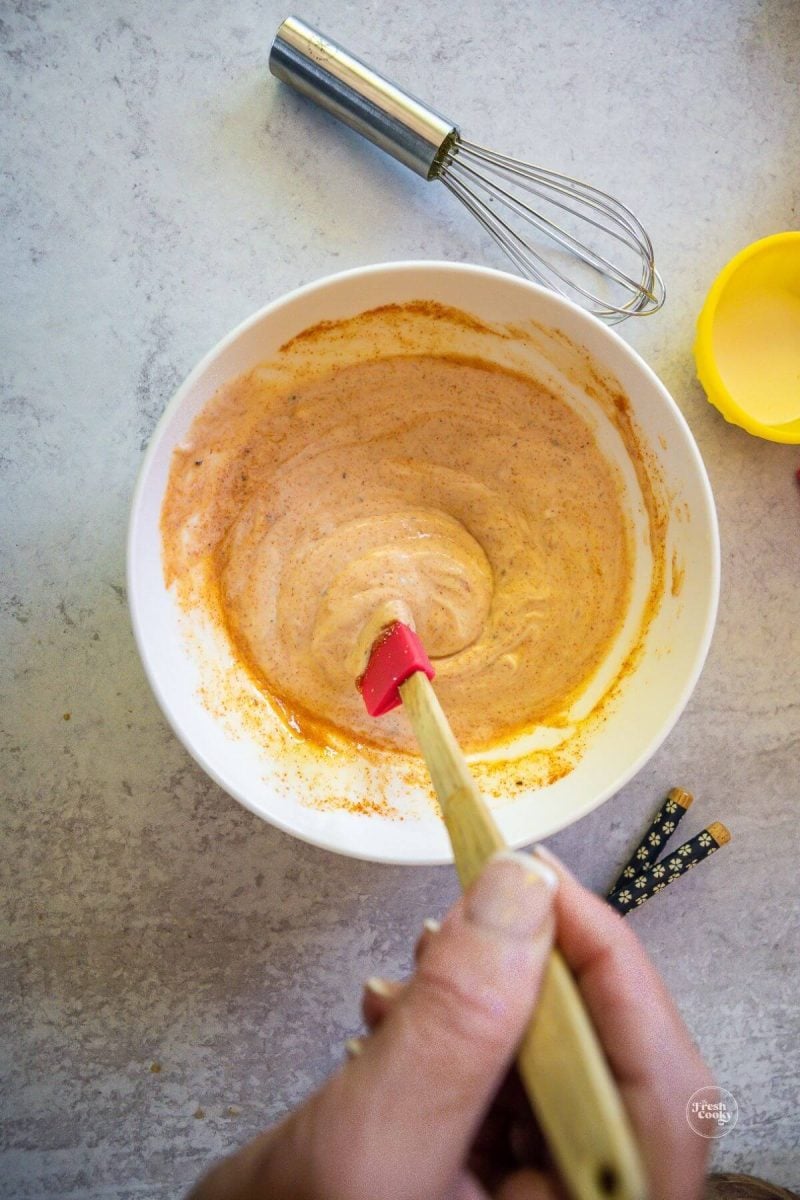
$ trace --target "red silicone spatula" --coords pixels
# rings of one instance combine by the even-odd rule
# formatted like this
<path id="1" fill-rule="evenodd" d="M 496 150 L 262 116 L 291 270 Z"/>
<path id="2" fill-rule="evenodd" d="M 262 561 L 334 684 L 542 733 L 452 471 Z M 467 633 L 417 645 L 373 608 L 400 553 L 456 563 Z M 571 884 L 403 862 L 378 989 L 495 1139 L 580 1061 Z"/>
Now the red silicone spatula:
<path id="1" fill-rule="evenodd" d="M 517 1059 L 518 1070 L 560 1173 L 572 1200 L 645 1200 L 646 1190 L 638 1150 L 615 1084 L 577 988 L 559 952 L 553 951 L 537 1008 L 521 1044 Z M 417 634 L 402 622 L 394 622 L 377 637 L 359 684 L 368 713 L 378 717 L 403 703 L 426 763 L 441 807 L 462 886 L 466 888 L 495 853 L 507 847 L 477 786 L 430 682 L 435 673 Z"/>

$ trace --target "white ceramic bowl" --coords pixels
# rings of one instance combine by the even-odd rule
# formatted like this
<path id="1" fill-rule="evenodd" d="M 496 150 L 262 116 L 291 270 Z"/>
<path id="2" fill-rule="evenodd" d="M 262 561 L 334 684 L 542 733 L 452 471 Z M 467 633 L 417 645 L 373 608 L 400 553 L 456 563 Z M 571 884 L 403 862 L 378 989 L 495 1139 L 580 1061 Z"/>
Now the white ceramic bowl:
<path id="1" fill-rule="evenodd" d="M 266 360 L 297 333 L 324 320 L 339 320 L 382 305 L 422 299 L 462 308 L 487 322 L 558 329 L 585 352 L 599 372 L 615 377 L 630 400 L 633 416 L 667 498 L 666 562 L 673 567 L 634 669 L 626 675 L 604 721 L 595 728 L 574 770 L 550 785 L 521 792 L 495 810 L 502 831 L 512 845 L 525 845 L 575 821 L 610 797 L 636 773 L 664 741 L 684 708 L 704 663 L 715 620 L 719 583 L 719 542 L 713 499 L 699 451 L 678 408 L 656 376 L 617 334 L 566 300 L 521 279 L 500 272 L 462 264 L 411 262 L 356 269 L 307 285 L 263 308 L 220 342 L 193 371 L 166 408 L 145 456 L 133 501 L 128 544 L 129 598 L 136 640 L 154 693 L 178 737 L 207 773 L 245 806 L 285 831 L 330 850 L 372 860 L 420 864 L 452 861 L 445 831 L 423 790 L 390 767 L 382 774 L 356 760 L 306 764 L 265 752 L 263 744 L 209 709 L 199 696 L 205 670 L 194 643 L 187 641 L 174 597 L 164 588 L 159 520 L 173 449 L 183 440 L 196 414 L 224 382 Z M 353 811 L 379 787 L 386 791 L 396 816 Z M 324 802 L 326 791 L 356 801 L 350 808 Z"/>

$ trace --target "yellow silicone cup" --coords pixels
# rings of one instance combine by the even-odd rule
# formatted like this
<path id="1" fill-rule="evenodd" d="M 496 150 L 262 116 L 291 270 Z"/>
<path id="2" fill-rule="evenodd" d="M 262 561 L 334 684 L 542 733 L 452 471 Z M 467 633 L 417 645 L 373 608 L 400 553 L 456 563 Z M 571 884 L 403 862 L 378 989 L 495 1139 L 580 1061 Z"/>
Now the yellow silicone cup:
<path id="1" fill-rule="evenodd" d="M 725 322 L 744 299 L 753 296 L 783 295 L 800 310 L 800 232 L 784 232 L 760 240 L 746 247 L 727 264 L 713 283 L 698 319 L 694 351 L 698 377 L 710 401 L 728 421 L 761 438 L 784 443 L 800 443 L 800 333 L 797 339 L 797 384 L 788 402 L 793 405 L 795 394 L 797 416 L 780 423 L 767 423 L 743 406 L 741 394 L 737 394 L 735 374 L 729 370 L 724 380 L 719 368 L 715 343 Z M 769 346 L 764 346 L 764 356 L 770 353 Z"/>

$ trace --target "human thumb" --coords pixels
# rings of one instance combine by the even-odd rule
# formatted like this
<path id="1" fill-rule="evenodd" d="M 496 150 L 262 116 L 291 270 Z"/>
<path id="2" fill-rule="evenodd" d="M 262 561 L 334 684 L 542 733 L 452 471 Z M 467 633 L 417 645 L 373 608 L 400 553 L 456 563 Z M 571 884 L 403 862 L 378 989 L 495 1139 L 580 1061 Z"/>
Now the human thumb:
<path id="1" fill-rule="evenodd" d="M 327 1096 L 348 1126 L 348 1152 L 330 1194 L 359 1198 L 380 1196 L 385 1200 L 406 1200 L 446 1195 L 465 1161 L 475 1133 L 514 1056 L 535 1003 L 553 938 L 556 873 L 535 856 L 507 852 L 496 857 L 447 916 L 439 933 L 429 941 L 414 977 L 363 1051 L 337 1079 L 336 1096 Z"/>

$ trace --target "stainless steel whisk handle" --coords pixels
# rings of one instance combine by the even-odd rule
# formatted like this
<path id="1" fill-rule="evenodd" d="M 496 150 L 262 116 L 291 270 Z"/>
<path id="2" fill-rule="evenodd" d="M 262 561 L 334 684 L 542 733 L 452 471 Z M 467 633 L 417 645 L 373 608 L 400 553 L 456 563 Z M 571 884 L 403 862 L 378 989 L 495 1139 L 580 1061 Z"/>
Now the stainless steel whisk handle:
<path id="1" fill-rule="evenodd" d="M 290 15 L 279 27 L 270 51 L 269 66 L 271 73 L 309 98 L 427 180 L 434 178 L 446 151 L 458 137 L 458 128 L 449 120 L 376 72 L 340 46 L 298 18 Z"/>

